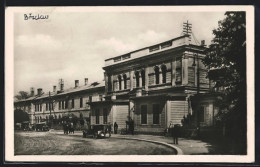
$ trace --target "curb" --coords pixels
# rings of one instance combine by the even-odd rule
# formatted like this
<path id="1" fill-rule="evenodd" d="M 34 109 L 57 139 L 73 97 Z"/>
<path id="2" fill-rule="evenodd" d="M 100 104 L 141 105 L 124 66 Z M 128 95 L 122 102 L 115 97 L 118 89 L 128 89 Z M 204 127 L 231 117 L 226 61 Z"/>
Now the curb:
<path id="1" fill-rule="evenodd" d="M 122 139 L 131 140 L 135 140 L 149 142 L 157 144 L 161 144 L 162 145 L 167 146 L 175 150 L 176 150 L 177 154 L 175 155 L 183 155 L 183 151 L 178 147 L 174 145 L 173 145 L 163 142 L 151 140 L 138 138 L 124 137 L 117 137 L 113 136 L 113 138 Z M 53 131 L 49 131 L 52 133 L 54 132 L 55 134 L 55 130 Z"/>
<path id="2" fill-rule="evenodd" d="M 124 137 L 112 137 L 114 138 L 123 139 L 132 140 L 136 140 L 149 142 L 163 145 L 167 146 L 175 150 L 176 150 L 178 156 L 179 155 L 183 155 L 183 151 L 178 147 L 173 145 L 171 145 L 167 143 L 158 141 L 143 139 L 138 138 Z"/>

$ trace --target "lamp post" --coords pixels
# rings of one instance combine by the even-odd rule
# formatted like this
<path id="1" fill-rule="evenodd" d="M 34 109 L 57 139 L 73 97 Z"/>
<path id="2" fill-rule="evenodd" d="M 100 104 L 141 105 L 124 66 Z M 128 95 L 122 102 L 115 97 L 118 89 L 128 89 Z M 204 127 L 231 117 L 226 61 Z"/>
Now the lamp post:
<path id="1" fill-rule="evenodd" d="M 192 65 L 192 66 L 196 67 L 194 66 L 197 66 L 196 75 L 197 73 L 197 104 L 199 103 L 199 99 L 200 87 L 200 80 L 199 76 L 200 78 L 199 69 L 199 59 L 198 54 L 194 54 L 194 61 Z M 197 105 L 197 123 L 198 131 L 198 135 L 199 137 L 200 129 L 200 122 L 199 118 L 200 118 L 199 108 Z M 197 65 L 196 63 L 197 61 Z"/>

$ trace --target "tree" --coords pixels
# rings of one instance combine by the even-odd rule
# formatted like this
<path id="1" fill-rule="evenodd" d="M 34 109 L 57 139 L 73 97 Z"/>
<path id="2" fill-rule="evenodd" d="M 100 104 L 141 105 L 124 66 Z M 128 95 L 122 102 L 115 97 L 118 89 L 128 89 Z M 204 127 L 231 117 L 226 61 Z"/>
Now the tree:
<path id="1" fill-rule="evenodd" d="M 226 18 L 219 22 L 218 28 L 213 30 L 214 37 L 213 42 L 209 47 L 207 51 L 207 55 L 203 61 L 205 65 L 209 68 L 208 78 L 215 83 L 215 88 L 224 88 L 223 93 L 223 98 L 218 101 L 222 112 L 219 114 L 223 122 L 227 127 L 230 131 L 230 138 L 235 139 L 233 149 L 238 148 L 233 152 L 244 154 L 246 153 L 246 125 L 247 121 L 246 116 L 246 33 L 245 12 L 225 12 Z"/>
<path id="2" fill-rule="evenodd" d="M 28 113 L 27 113 L 20 109 L 16 109 L 14 112 L 14 123 L 20 123 L 25 121 L 29 121 L 29 117 Z"/>
<path id="3" fill-rule="evenodd" d="M 26 99 L 30 97 L 29 93 L 25 91 L 19 91 L 19 94 L 15 95 L 15 98 L 18 100 Z"/>

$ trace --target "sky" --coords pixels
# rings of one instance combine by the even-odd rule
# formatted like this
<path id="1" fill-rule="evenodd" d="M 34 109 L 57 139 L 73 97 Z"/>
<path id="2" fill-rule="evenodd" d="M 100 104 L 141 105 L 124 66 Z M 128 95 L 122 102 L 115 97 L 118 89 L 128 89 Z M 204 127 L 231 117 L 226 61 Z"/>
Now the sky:
<path id="1" fill-rule="evenodd" d="M 24 20 L 24 13 L 16 13 L 14 16 L 14 93 L 21 91 L 30 91 L 30 87 L 38 88 L 42 88 L 44 92 L 52 91 L 53 85 L 57 85 L 60 78 L 64 79 L 64 85 L 65 89 L 74 86 L 74 80 L 79 80 L 79 85 L 84 85 L 84 78 L 89 78 L 89 83 L 104 80 L 104 72 L 102 68 L 105 63 L 105 59 L 121 55 L 129 52 L 135 50 L 171 39 L 181 35 L 183 22 L 189 21 L 192 25 L 192 30 L 198 40 L 205 40 L 208 45 L 213 37 L 212 30 L 218 27 L 218 21 L 225 19 L 224 12 L 133 12 L 52 12 L 47 20 Z"/>

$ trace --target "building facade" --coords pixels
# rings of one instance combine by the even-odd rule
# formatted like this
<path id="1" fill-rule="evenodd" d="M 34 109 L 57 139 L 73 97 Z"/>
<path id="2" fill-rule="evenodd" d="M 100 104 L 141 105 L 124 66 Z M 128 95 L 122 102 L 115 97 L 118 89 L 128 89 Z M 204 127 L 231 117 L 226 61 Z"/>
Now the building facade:
<path id="1" fill-rule="evenodd" d="M 195 45 L 191 43 L 189 34 L 183 36 L 155 45 L 141 49 L 119 56 L 105 60 L 105 67 L 103 67 L 105 74 L 105 101 L 95 103 L 91 103 L 92 110 L 91 113 L 91 120 L 92 124 L 103 123 L 98 117 L 103 116 L 111 123 L 117 122 L 119 129 L 126 127 L 126 122 L 130 119 L 134 120 L 136 130 L 142 132 L 161 132 L 171 124 L 180 124 L 188 115 L 193 117 L 193 125 L 199 124 L 199 126 L 209 126 L 213 125 L 213 110 L 214 100 L 207 100 L 202 98 L 194 105 L 192 105 L 192 97 L 196 95 L 208 93 L 210 88 L 209 80 L 206 78 L 207 74 L 207 70 L 201 60 L 205 57 L 205 45 Z M 195 110 L 203 110 L 198 112 L 201 114 L 194 114 Z M 218 112 L 215 110 L 215 114 Z"/>
<path id="2" fill-rule="evenodd" d="M 59 119 L 64 115 L 72 113 L 77 116 L 83 115 L 84 118 L 89 118 L 91 124 L 104 124 L 109 123 L 113 124 L 117 122 L 119 130 L 126 127 L 126 122 L 132 119 L 134 122 L 135 130 L 141 132 L 162 132 L 171 124 L 183 124 L 184 118 L 192 118 L 189 123 L 193 126 L 210 126 L 214 125 L 214 117 L 218 113 L 218 109 L 214 103 L 215 100 L 213 96 L 206 96 L 210 91 L 212 85 L 207 78 L 207 70 L 202 61 L 205 56 L 205 48 L 204 43 L 197 45 L 192 43 L 189 35 L 185 35 L 151 46 L 144 48 L 122 55 L 105 60 L 104 73 L 104 83 L 99 83 L 78 87 L 78 81 L 75 81 L 75 87 L 67 90 L 62 90 L 62 84 L 60 91 L 54 91 L 43 95 L 39 89 L 37 95 L 25 100 L 15 102 L 15 107 L 21 106 L 29 113 L 31 123 L 39 122 L 43 119 L 48 120 L 51 114 L 54 119 Z"/>
<path id="3" fill-rule="evenodd" d="M 82 118 L 86 120 L 90 119 L 90 107 L 86 102 L 95 101 L 101 101 L 104 93 L 104 82 L 99 83 L 97 82 L 90 84 L 87 83 L 87 79 L 85 79 L 85 84 L 79 87 L 79 80 L 75 80 L 75 87 L 63 90 L 64 84 L 58 86 L 60 86 L 59 90 L 56 90 L 56 86 L 53 87 L 53 92 L 43 93 L 42 89 L 38 89 L 35 96 L 33 90 L 31 90 L 31 97 L 27 99 L 14 102 L 15 109 L 21 109 L 29 114 L 30 123 L 37 123 L 45 121 L 45 122 L 49 122 L 50 118 L 52 118 L 55 124 L 60 124 L 63 117 L 73 117 Z"/>

